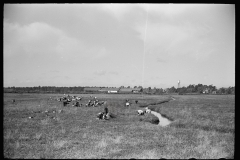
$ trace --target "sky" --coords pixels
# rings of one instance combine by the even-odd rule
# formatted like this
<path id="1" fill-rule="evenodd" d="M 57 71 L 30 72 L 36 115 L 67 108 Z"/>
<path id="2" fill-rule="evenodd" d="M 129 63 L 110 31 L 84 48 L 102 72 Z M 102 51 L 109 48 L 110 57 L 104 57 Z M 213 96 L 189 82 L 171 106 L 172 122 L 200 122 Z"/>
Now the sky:
<path id="1" fill-rule="evenodd" d="M 217 88 L 235 86 L 235 5 L 231 4 L 153 4 L 144 3 L 134 4 L 129 3 L 113 4 L 109 3 L 101 4 L 77 4 L 4 4 L 3 34 L 3 67 L 4 87 L 11 87 L 56 86 L 60 87 L 65 86 L 93 86 L 104 87 L 137 86 L 162 88 L 177 87 L 178 80 L 180 80 L 180 87 L 192 84 L 215 85 Z"/>

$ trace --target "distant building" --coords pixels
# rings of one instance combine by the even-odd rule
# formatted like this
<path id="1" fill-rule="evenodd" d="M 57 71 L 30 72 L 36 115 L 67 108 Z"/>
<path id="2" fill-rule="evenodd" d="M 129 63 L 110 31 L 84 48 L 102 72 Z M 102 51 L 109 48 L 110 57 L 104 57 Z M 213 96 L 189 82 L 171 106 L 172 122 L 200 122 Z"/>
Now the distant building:
<path id="1" fill-rule="evenodd" d="M 141 88 L 132 88 L 132 92 L 135 93 L 139 93 L 143 91 L 143 89 Z"/>
<path id="2" fill-rule="evenodd" d="M 208 94 L 209 93 L 209 89 L 208 88 L 204 90 L 203 89 L 203 94 Z"/>
<path id="3" fill-rule="evenodd" d="M 216 94 L 216 91 L 212 91 L 212 94 Z"/>
<path id="4" fill-rule="evenodd" d="M 119 88 L 102 88 L 98 91 L 100 92 L 109 93 L 118 93 L 119 92 Z"/>
<path id="5" fill-rule="evenodd" d="M 132 93 L 133 92 L 133 88 L 120 88 L 119 93 Z"/>
<path id="6" fill-rule="evenodd" d="M 84 87 L 84 92 L 90 92 L 88 93 L 96 92 L 100 92 L 98 91 L 102 89 L 99 87 L 86 87 L 85 89 Z"/>

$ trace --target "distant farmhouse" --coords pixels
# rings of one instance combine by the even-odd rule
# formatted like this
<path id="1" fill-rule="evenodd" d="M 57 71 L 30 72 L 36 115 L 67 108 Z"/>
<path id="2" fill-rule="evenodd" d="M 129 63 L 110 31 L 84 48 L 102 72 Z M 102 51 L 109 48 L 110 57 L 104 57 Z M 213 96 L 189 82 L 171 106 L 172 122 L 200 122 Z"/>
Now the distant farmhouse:
<path id="1" fill-rule="evenodd" d="M 212 94 L 216 94 L 216 91 L 212 91 Z"/>
<path id="2" fill-rule="evenodd" d="M 203 90 L 203 94 L 216 94 L 216 91 L 212 91 L 211 93 L 211 90 L 209 88 L 205 88 L 207 89 Z"/>
<path id="3" fill-rule="evenodd" d="M 98 91 L 100 92 L 105 93 L 118 93 L 119 92 L 119 88 L 102 88 Z"/>
<path id="4" fill-rule="evenodd" d="M 132 91 L 132 88 L 120 88 L 119 93 L 132 93 L 133 89 Z"/>
<path id="5" fill-rule="evenodd" d="M 133 93 L 139 93 L 143 91 L 143 89 L 141 88 L 133 88 Z"/>
<path id="6" fill-rule="evenodd" d="M 120 88 L 119 93 L 139 93 L 143 91 L 142 88 Z"/>
<path id="7" fill-rule="evenodd" d="M 203 89 L 203 94 L 208 94 L 209 93 L 209 89 L 207 87 L 204 91 Z"/>

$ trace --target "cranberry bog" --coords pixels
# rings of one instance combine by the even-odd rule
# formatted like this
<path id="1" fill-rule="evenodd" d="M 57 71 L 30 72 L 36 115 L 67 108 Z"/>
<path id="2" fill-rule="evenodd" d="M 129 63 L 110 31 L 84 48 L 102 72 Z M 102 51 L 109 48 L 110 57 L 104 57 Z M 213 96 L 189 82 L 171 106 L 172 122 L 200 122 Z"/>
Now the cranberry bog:
<path id="1" fill-rule="evenodd" d="M 187 159 L 191 158 L 202 159 L 234 158 L 235 128 L 235 95 L 156 95 L 122 94 L 91 94 L 100 100 L 108 102 L 104 105 L 96 107 L 85 107 L 85 105 L 90 98 L 90 94 L 71 94 L 83 97 L 80 102 L 83 107 L 74 107 L 70 104 L 64 107 L 62 103 L 57 101 L 56 98 L 64 95 L 60 94 L 4 94 L 4 107 L 3 111 L 4 119 L 3 123 L 4 131 L 4 158 L 15 158 L 19 159 L 26 158 L 46 159 L 59 158 L 63 159 L 92 158 L 128 159 L 132 158 L 139 159 L 157 159 L 161 158 L 174 159 L 178 158 L 183 159 Z M 170 124 L 164 127 L 158 125 L 159 119 L 152 114 L 138 115 L 137 110 L 142 109 L 146 106 L 153 111 L 161 114 L 161 116 L 171 120 Z M 103 111 L 106 105 L 111 113 L 115 117 L 108 120 L 97 120 L 96 117 L 98 113 Z M 125 107 L 126 98 L 131 102 L 130 107 Z M 138 100 L 137 105 L 134 100 Z M 15 102 L 11 101 L 15 98 Z M 44 114 L 47 110 L 48 114 Z"/>

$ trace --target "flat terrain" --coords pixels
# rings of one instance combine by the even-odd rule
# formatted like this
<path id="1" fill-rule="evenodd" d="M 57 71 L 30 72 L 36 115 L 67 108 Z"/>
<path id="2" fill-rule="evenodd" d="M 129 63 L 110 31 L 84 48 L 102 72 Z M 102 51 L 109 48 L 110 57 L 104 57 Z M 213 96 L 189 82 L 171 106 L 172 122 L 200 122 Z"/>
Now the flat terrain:
<path id="1" fill-rule="evenodd" d="M 150 159 L 169 158 L 178 158 L 182 159 L 195 158 L 199 159 L 208 158 L 233 158 L 234 154 L 235 132 L 235 95 L 167 95 L 159 96 L 143 95 L 93 94 L 100 100 L 106 100 L 109 111 L 116 117 L 109 120 L 104 121 L 96 119 L 96 114 L 104 110 L 104 106 L 94 107 L 73 107 L 69 105 L 65 107 L 55 99 L 63 94 L 4 94 L 4 158 L 58 158 L 62 159 L 67 158 L 109 158 L 113 159 L 122 158 Z M 143 108 L 138 107 L 148 104 L 171 99 L 172 96 L 176 100 L 154 105 L 149 105 L 149 108 L 172 120 L 171 124 L 165 127 L 157 125 L 158 118 L 151 114 L 147 114 L 143 116 L 138 116 L 136 111 Z M 138 99 L 138 104 L 133 103 L 130 107 L 125 108 L 125 98 L 133 102 Z M 82 94 L 83 100 L 79 102 L 85 105 L 90 98 L 88 94 Z M 48 116 L 40 112 L 46 110 L 50 111 L 57 110 L 55 111 L 63 110 L 63 113 L 49 113 Z M 34 117 L 31 119 L 27 118 L 30 116 Z M 12 103 L 13 98 L 16 102 Z M 78 94 L 73 94 L 79 96 Z"/>

